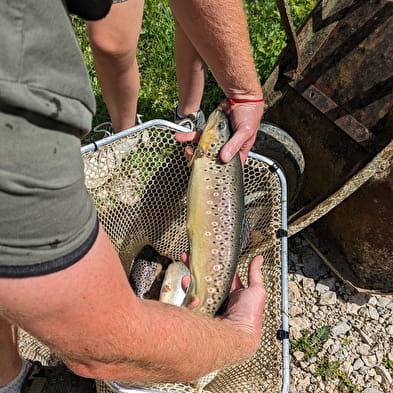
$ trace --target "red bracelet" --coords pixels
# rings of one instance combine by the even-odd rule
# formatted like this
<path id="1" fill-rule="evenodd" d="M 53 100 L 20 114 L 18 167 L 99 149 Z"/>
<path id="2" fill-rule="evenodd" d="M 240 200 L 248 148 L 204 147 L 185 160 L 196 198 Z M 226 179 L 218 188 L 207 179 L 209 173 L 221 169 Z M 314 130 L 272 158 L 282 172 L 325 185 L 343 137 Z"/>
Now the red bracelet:
<path id="1" fill-rule="evenodd" d="M 264 98 L 263 97 L 259 99 L 239 99 L 227 98 L 228 103 L 232 106 L 239 103 L 251 103 L 264 102 Z"/>

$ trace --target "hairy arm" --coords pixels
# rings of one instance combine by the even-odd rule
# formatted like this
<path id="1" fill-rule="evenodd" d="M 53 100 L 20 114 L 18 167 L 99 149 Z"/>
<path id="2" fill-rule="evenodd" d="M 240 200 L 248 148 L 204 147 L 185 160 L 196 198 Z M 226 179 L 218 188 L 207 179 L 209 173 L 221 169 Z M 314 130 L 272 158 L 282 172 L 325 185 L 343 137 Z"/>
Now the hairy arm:
<path id="1" fill-rule="evenodd" d="M 211 70 L 216 80 L 228 98 L 245 100 L 260 100 L 263 96 L 261 85 L 254 64 L 245 15 L 242 0 L 170 0 L 170 5 L 175 18 L 180 25 L 190 41 Z M 226 103 L 221 106 L 230 118 L 233 129 L 235 131 L 234 135 L 221 151 L 220 156 L 223 162 L 229 162 L 238 150 L 243 163 L 254 143 L 263 113 L 264 107 L 264 102 L 246 102 L 230 106 Z M 179 135 L 177 139 L 183 142 L 190 139 L 190 135 Z"/>
<path id="2" fill-rule="evenodd" d="M 248 31 L 242 0 L 170 0 L 170 6 L 175 17 L 194 46 L 210 68 L 227 97 L 238 98 L 260 98 L 262 94 L 260 83 L 254 65 Z"/>
<path id="3" fill-rule="evenodd" d="M 246 311 L 243 306 L 221 319 L 212 319 L 198 315 L 190 311 L 157 302 L 140 300 L 132 292 L 120 262 L 102 228 L 96 244 L 84 258 L 74 265 L 60 272 L 44 276 L 21 279 L 0 279 L 0 314 L 40 339 L 59 354 L 63 359 L 77 374 L 88 377 L 118 380 L 157 381 L 183 381 L 192 380 L 214 369 L 236 363 L 252 355 L 258 347 L 260 335 L 265 294 L 260 274 L 260 259 L 253 262 L 249 287 L 240 296 L 249 305 Z"/>

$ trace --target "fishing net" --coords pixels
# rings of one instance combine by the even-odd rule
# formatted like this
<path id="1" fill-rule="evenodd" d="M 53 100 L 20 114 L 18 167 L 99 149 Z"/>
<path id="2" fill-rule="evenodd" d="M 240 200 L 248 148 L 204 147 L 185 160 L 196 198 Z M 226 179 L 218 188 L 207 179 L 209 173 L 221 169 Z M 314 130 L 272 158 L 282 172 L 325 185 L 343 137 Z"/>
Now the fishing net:
<path id="1" fill-rule="evenodd" d="M 186 227 L 186 193 L 190 169 L 184 154 L 184 146 L 173 139 L 177 127 L 171 123 L 162 121 L 162 125 L 145 123 L 115 137 L 106 138 L 98 143 L 84 148 L 83 158 L 85 166 L 86 185 L 95 202 L 100 220 L 120 257 L 127 275 L 137 254 L 147 245 L 152 247 L 160 254 L 174 260 L 180 260 L 180 255 L 189 248 Z M 276 171 L 270 163 L 262 161 L 255 155 L 248 158 L 244 167 L 244 187 L 246 210 L 250 228 L 248 245 L 241 255 L 238 270 L 241 279 L 246 285 L 248 265 L 254 256 L 262 254 L 265 260 L 262 271 L 268 296 L 264 315 L 263 334 L 258 352 L 254 357 L 236 366 L 220 370 L 215 378 L 206 385 L 200 392 L 212 393 L 281 392 L 283 384 L 283 343 L 277 337 L 277 331 L 282 330 L 282 266 L 282 185 Z M 178 384 L 143 384 L 145 391 L 182 392 L 196 392 L 192 383 Z M 135 383 L 125 384 L 116 387 L 105 381 L 97 381 L 97 393 L 110 393 L 122 391 L 139 385 Z M 26 344 L 28 336 L 24 334 L 20 346 L 22 354 L 28 352 L 31 359 L 33 346 L 38 354 L 45 354 L 50 358 L 51 354 L 42 350 L 38 342 Z"/>

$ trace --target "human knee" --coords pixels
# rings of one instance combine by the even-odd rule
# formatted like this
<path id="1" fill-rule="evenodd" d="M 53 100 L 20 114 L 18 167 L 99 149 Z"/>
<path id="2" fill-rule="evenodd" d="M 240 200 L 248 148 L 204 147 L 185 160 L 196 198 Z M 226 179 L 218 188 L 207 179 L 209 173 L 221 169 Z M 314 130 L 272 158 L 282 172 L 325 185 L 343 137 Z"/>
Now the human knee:
<path id="1" fill-rule="evenodd" d="M 120 37 L 97 35 L 90 35 L 90 44 L 95 55 L 98 54 L 102 56 L 110 57 L 116 60 L 131 60 L 136 58 L 136 45 L 134 45 L 128 41 Z"/>

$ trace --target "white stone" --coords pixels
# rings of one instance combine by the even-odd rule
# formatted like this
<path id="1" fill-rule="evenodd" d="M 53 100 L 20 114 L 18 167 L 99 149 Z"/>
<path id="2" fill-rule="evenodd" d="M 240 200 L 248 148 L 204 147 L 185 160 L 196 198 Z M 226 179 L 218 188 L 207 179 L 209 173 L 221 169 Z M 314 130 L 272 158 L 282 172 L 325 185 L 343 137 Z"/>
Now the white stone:
<path id="1" fill-rule="evenodd" d="M 354 303 L 347 303 L 346 308 L 347 308 L 346 312 L 353 315 L 357 315 L 360 307 L 358 304 Z"/>
<path id="2" fill-rule="evenodd" d="M 366 344 L 362 343 L 361 344 L 357 346 L 356 350 L 358 354 L 363 355 L 368 355 L 370 352 L 370 346 Z"/>
<path id="3" fill-rule="evenodd" d="M 346 322 L 340 321 L 337 325 L 332 328 L 332 335 L 334 336 L 338 336 L 345 335 L 351 328 Z"/>
<path id="4" fill-rule="evenodd" d="M 362 368 L 363 366 L 364 368 L 364 363 L 361 358 L 357 358 L 353 364 L 353 369 L 356 371 Z"/>
<path id="5" fill-rule="evenodd" d="M 301 297 L 301 296 L 297 283 L 293 281 L 289 281 L 291 282 L 288 282 L 288 298 L 290 302 L 298 302 Z"/>
<path id="6" fill-rule="evenodd" d="M 368 309 L 370 318 L 373 320 L 374 320 L 378 321 L 380 316 L 378 312 L 375 307 L 369 306 Z"/>
<path id="7" fill-rule="evenodd" d="M 334 354 L 338 352 L 340 348 L 340 344 L 338 342 L 334 342 L 328 349 L 329 354 L 333 355 Z"/>
<path id="8" fill-rule="evenodd" d="M 296 328 L 294 327 L 290 327 L 289 331 L 290 335 L 290 339 L 291 338 L 295 340 L 297 340 L 301 338 L 302 336 L 301 332 Z"/>
<path id="9" fill-rule="evenodd" d="M 317 284 L 315 288 L 317 292 L 321 294 L 330 290 L 330 289 L 327 285 L 321 284 L 320 282 L 318 283 Z"/>
<path id="10" fill-rule="evenodd" d="M 289 314 L 292 318 L 293 317 L 303 314 L 304 312 L 303 308 L 297 306 L 297 305 L 293 305 L 289 307 Z"/>
<path id="11" fill-rule="evenodd" d="M 362 393 L 384 393 L 382 392 L 381 391 L 371 387 L 372 388 L 366 388 L 365 391 L 364 389 Z"/>
<path id="12" fill-rule="evenodd" d="M 362 359 L 364 363 L 367 367 L 373 367 L 377 364 L 377 360 L 375 355 L 371 355 L 369 356 L 362 356 Z"/>
<path id="13" fill-rule="evenodd" d="M 291 318 L 289 321 L 290 326 L 300 331 L 308 329 L 310 326 L 308 319 L 304 317 L 294 317 L 296 318 Z"/>
<path id="14" fill-rule="evenodd" d="M 388 297 L 381 296 L 378 301 L 379 306 L 380 306 L 384 308 L 392 301 L 392 299 Z"/>
<path id="15" fill-rule="evenodd" d="M 374 367 L 375 371 L 382 379 L 385 384 L 391 385 L 392 383 L 392 378 L 389 372 L 385 367 L 381 365 L 378 365 Z"/>
<path id="16" fill-rule="evenodd" d="M 348 376 L 350 376 L 353 370 L 353 367 L 350 361 L 346 360 L 347 361 L 344 361 L 340 367 L 341 370 L 345 372 Z"/>
<path id="17" fill-rule="evenodd" d="M 319 304 L 322 305 L 333 305 L 336 303 L 337 299 L 336 293 L 332 291 L 329 291 L 322 293 L 319 300 Z"/>
<path id="18" fill-rule="evenodd" d="M 358 312 L 359 316 L 360 316 L 367 319 L 369 318 L 369 311 L 367 307 L 363 306 L 361 306 Z"/>
<path id="19" fill-rule="evenodd" d="M 355 331 L 356 329 L 359 333 L 361 337 L 363 342 L 371 346 L 374 342 L 373 341 L 363 330 L 358 327 L 355 326 Z"/>
<path id="20" fill-rule="evenodd" d="M 315 284 L 314 279 L 305 277 L 303 279 L 303 286 L 304 290 L 311 292 L 313 292 L 315 289 Z"/>
<path id="21" fill-rule="evenodd" d="M 296 351 L 292 353 L 293 357 L 298 361 L 302 361 L 304 358 L 305 357 L 305 353 L 301 351 Z"/>

